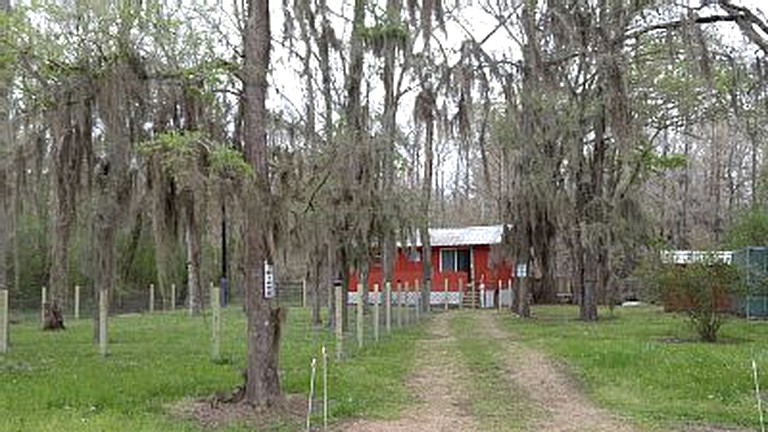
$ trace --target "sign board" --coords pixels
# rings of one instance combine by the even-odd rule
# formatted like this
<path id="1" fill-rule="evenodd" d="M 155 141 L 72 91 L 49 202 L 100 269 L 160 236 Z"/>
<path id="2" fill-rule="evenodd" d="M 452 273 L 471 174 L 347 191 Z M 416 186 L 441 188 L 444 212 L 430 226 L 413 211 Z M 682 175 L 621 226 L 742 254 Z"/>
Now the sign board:
<path id="1" fill-rule="evenodd" d="M 269 299 L 275 298 L 276 294 L 276 288 L 274 278 L 274 266 L 264 261 L 264 298 Z"/>
<path id="2" fill-rule="evenodd" d="M 522 263 L 524 264 L 517 264 L 516 267 L 515 276 L 518 277 L 527 277 L 527 264 Z"/>

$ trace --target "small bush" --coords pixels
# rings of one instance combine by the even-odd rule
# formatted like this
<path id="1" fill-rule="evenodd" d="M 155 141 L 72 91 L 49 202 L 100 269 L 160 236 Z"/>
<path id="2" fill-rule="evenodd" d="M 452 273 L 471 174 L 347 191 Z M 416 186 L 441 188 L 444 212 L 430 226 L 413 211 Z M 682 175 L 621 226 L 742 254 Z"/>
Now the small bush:
<path id="1" fill-rule="evenodd" d="M 666 304 L 674 304 L 676 310 L 685 312 L 691 324 L 703 341 L 710 342 L 715 342 L 719 331 L 726 317 L 731 311 L 730 298 L 740 290 L 740 272 L 736 267 L 718 262 L 705 262 L 682 265 L 666 265 L 660 269 L 656 286 Z"/>

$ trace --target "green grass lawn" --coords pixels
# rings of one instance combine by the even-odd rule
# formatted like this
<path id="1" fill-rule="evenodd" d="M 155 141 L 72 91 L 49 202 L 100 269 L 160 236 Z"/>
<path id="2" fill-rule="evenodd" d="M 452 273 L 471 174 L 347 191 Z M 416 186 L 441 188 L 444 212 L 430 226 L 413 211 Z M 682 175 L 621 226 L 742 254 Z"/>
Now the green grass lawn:
<path id="1" fill-rule="evenodd" d="M 207 397 L 217 390 L 228 390 L 241 383 L 241 372 L 245 362 L 244 316 L 240 308 L 234 305 L 223 313 L 222 362 L 215 363 L 210 360 L 209 330 L 210 318 L 190 318 L 184 312 L 116 317 L 110 320 L 110 356 L 103 360 L 91 342 L 92 323 L 88 320 L 68 321 L 66 332 L 43 332 L 31 323 L 11 326 L 11 344 L 9 354 L 0 357 L 0 431 L 199 431 L 193 422 L 172 418 L 167 414 L 169 405 L 185 398 Z M 332 419 L 356 416 L 393 418 L 408 401 L 408 395 L 402 384 L 413 362 L 415 341 L 424 333 L 420 325 L 383 339 L 381 343 L 358 350 L 348 359 L 338 365 L 331 363 L 329 378 Z M 322 344 L 329 337 L 324 330 L 314 334 L 310 329 L 308 312 L 301 309 L 290 309 L 281 348 L 282 387 L 286 394 L 308 393 L 310 361 L 313 356 L 319 357 Z M 232 425 L 223 430 L 246 430 L 243 426 Z M 351 338 L 346 346 L 355 346 Z"/>
<path id="2" fill-rule="evenodd" d="M 577 322 L 578 308 L 565 306 L 548 306 L 533 308 L 534 320 L 524 321 L 507 316 L 501 319 L 502 325 L 520 335 L 523 342 L 545 351 L 566 362 L 587 391 L 598 403 L 646 425 L 660 429 L 686 422 L 759 427 L 751 364 L 754 358 L 762 375 L 760 386 L 768 391 L 768 322 L 743 320 L 735 318 L 728 321 L 720 333 L 726 343 L 710 344 L 695 342 L 674 343 L 664 342 L 665 338 L 691 339 L 697 337 L 680 316 L 663 313 L 659 308 L 617 309 L 613 318 L 608 318 L 608 310 L 601 310 L 601 320 L 597 323 Z"/>

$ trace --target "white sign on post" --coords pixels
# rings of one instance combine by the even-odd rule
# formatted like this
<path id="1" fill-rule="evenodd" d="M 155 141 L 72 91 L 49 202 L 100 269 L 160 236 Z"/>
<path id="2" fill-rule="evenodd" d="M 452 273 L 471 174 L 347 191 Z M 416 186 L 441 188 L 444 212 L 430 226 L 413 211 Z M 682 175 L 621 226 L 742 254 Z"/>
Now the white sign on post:
<path id="1" fill-rule="evenodd" d="M 527 277 L 527 264 L 522 263 L 524 264 L 517 264 L 516 269 L 515 276 L 520 278 L 521 277 Z"/>
<path id="2" fill-rule="evenodd" d="M 276 296 L 276 289 L 274 279 L 274 266 L 264 261 L 264 298 L 271 299 Z"/>

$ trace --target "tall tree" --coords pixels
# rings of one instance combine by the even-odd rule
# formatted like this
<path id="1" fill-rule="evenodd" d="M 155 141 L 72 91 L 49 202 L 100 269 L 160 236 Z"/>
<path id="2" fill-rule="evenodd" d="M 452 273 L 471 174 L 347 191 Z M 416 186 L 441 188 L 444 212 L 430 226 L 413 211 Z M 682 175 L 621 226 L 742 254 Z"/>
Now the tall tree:
<path id="1" fill-rule="evenodd" d="M 246 296 L 245 303 L 247 322 L 245 398 L 249 402 L 257 406 L 272 405 L 281 399 L 281 393 L 279 381 L 278 358 L 280 339 L 281 309 L 273 307 L 272 301 L 263 296 L 264 278 L 264 263 L 269 261 L 267 246 L 269 233 L 270 198 L 269 189 L 266 101 L 271 42 L 269 0 L 250 0 L 248 4 L 244 35 L 244 67 L 242 76 L 244 92 L 243 145 L 246 161 L 253 167 L 254 177 L 244 186 L 242 200 L 245 207 L 245 282 Z"/>

